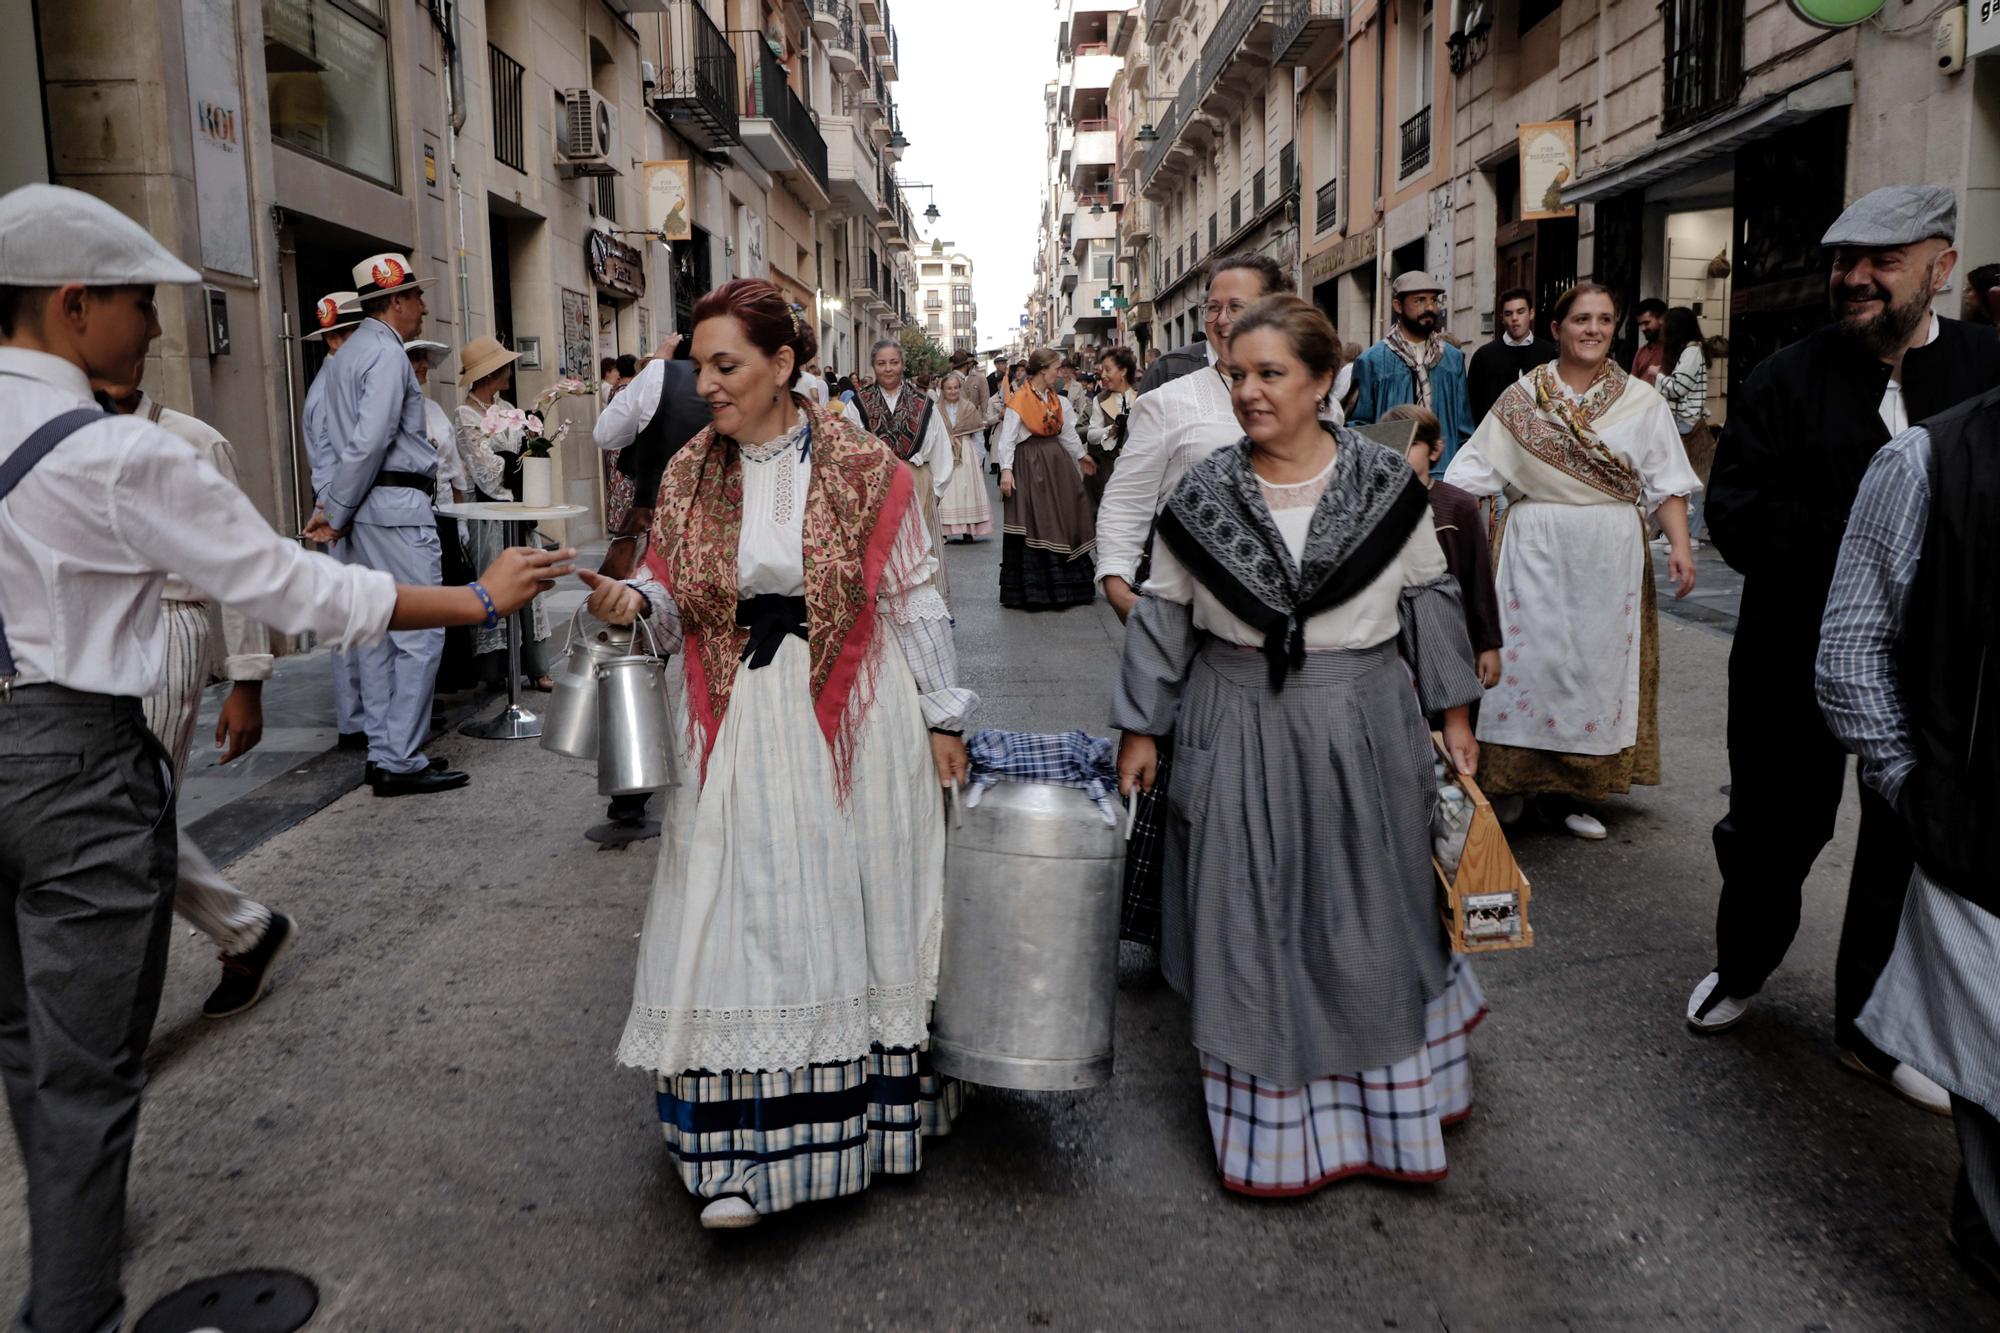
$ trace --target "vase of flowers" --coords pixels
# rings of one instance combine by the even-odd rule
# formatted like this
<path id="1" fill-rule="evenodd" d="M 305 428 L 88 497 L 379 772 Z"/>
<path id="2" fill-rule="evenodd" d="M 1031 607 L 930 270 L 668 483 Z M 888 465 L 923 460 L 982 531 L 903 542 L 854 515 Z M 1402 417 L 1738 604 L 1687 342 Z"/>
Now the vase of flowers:
<path id="1" fill-rule="evenodd" d="M 528 409 L 497 402 L 482 417 L 481 429 L 495 453 L 518 458 L 519 476 L 517 499 L 530 508 L 547 508 L 554 504 L 554 451 L 570 432 L 572 424 L 566 420 L 552 424 L 550 409 L 563 397 L 594 393 L 594 386 L 577 377 L 563 377 L 539 396 Z"/>

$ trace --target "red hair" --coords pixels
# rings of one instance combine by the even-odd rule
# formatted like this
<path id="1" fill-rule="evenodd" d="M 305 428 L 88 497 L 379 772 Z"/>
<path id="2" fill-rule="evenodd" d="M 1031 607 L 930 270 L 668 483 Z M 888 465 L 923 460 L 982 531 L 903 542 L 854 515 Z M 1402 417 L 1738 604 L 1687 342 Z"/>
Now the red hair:
<path id="1" fill-rule="evenodd" d="M 772 284 L 762 279 L 746 278 L 730 281 L 704 295 L 695 305 L 692 316 L 696 326 L 707 320 L 728 317 L 739 321 L 750 341 L 766 355 L 775 357 L 782 348 L 791 347 L 795 360 L 790 382 L 795 385 L 804 367 L 815 357 L 818 349 L 811 313 L 792 303 Z"/>

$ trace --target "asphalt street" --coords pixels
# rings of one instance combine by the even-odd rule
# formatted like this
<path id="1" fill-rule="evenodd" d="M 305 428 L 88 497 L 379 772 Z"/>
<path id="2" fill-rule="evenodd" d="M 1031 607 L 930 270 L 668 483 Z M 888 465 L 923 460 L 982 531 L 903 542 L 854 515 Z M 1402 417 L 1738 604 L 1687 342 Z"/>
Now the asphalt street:
<path id="1" fill-rule="evenodd" d="M 1662 622 L 1665 784 L 1606 807 L 1612 839 L 1597 845 L 1526 831 L 1516 847 L 1535 885 L 1536 948 L 1479 963 L 1493 1013 L 1476 1035 L 1473 1119 L 1449 1133 L 1450 1177 L 1433 1187 L 1346 1182 L 1300 1202 L 1247 1202 L 1217 1186 L 1183 1006 L 1127 954 L 1115 1081 L 1087 1095 L 978 1094 L 915 1179 L 885 1181 L 858 1199 L 803 1208 L 740 1234 L 706 1234 L 665 1159 L 647 1077 L 613 1064 L 657 843 L 599 852 L 581 833 L 603 816 L 590 768 L 535 746 L 447 735 L 433 750 L 475 775 L 467 790 L 390 802 L 353 790 L 234 862 L 243 888 L 297 916 L 304 934 L 263 1006 L 224 1024 L 198 1017 L 214 966 L 208 945 L 177 926 L 132 1180 L 126 1276 L 134 1312 L 192 1277 L 247 1265 L 298 1269 L 321 1284 L 320 1328 L 339 1330 L 963 1329 L 1062 1328 L 1949 1330 L 2000 1327 L 2000 1307 L 1959 1272 L 1942 1245 L 1956 1154 L 1950 1128 L 1836 1066 L 1831 1035 L 1834 949 L 1853 841 L 1853 802 L 1808 888 L 1807 916 L 1789 962 L 1735 1033 L 1698 1037 L 1681 1020 L 1687 991 L 1709 967 L 1715 879 L 1708 829 L 1722 811 L 1725 633 L 1671 616 Z M 997 607 L 998 541 L 949 549 L 964 675 L 983 696 L 982 726 L 1102 731 L 1121 630 L 1104 605 L 1037 617 Z M 24 1190 L 10 1135 L 0 1150 L 0 1284 L 18 1293 L 26 1277 Z"/>

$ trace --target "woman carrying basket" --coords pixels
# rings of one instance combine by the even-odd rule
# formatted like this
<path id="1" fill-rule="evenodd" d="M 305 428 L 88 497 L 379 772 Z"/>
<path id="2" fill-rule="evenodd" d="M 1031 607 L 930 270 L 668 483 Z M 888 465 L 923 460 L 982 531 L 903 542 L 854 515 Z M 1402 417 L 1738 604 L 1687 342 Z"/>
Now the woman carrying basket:
<path id="1" fill-rule="evenodd" d="M 1440 1128 L 1470 1109 L 1466 1038 L 1485 1008 L 1470 968 L 1449 953 L 1439 919 L 1428 829 L 1437 791 L 1425 714 L 1443 714 L 1447 748 L 1460 771 L 1473 772 L 1479 758 L 1466 707 L 1481 694 L 1455 585 L 1433 532 L 1427 493 L 1402 456 L 1318 417 L 1339 365 L 1338 342 L 1324 315 L 1291 294 L 1262 299 L 1238 319 L 1229 341 L 1233 404 L 1247 437 L 1192 467 L 1160 513 L 1150 576 L 1130 621 L 1112 722 L 1124 731 L 1119 763 L 1122 790 L 1151 786 L 1158 735 L 1177 735 L 1164 864 L 1162 973 L 1190 1004 L 1218 1167 L 1227 1189 L 1261 1197 L 1303 1194 L 1352 1174 L 1432 1181 L 1446 1172 Z"/>

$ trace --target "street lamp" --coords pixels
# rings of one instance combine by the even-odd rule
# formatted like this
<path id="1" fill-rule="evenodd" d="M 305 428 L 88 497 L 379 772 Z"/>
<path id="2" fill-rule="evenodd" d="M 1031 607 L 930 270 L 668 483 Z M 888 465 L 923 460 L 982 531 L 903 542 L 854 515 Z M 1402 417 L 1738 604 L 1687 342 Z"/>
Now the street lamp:
<path id="1" fill-rule="evenodd" d="M 930 196 L 931 201 L 924 211 L 923 216 L 927 221 L 934 222 L 940 218 L 941 214 L 935 203 L 934 194 L 934 186 L 925 183 L 905 181 L 897 181 L 898 187 L 905 190 L 924 189 Z"/>
<path id="2" fill-rule="evenodd" d="M 902 150 L 907 148 L 910 142 L 901 130 L 898 128 L 893 132 L 887 146 L 895 150 Z"/>

